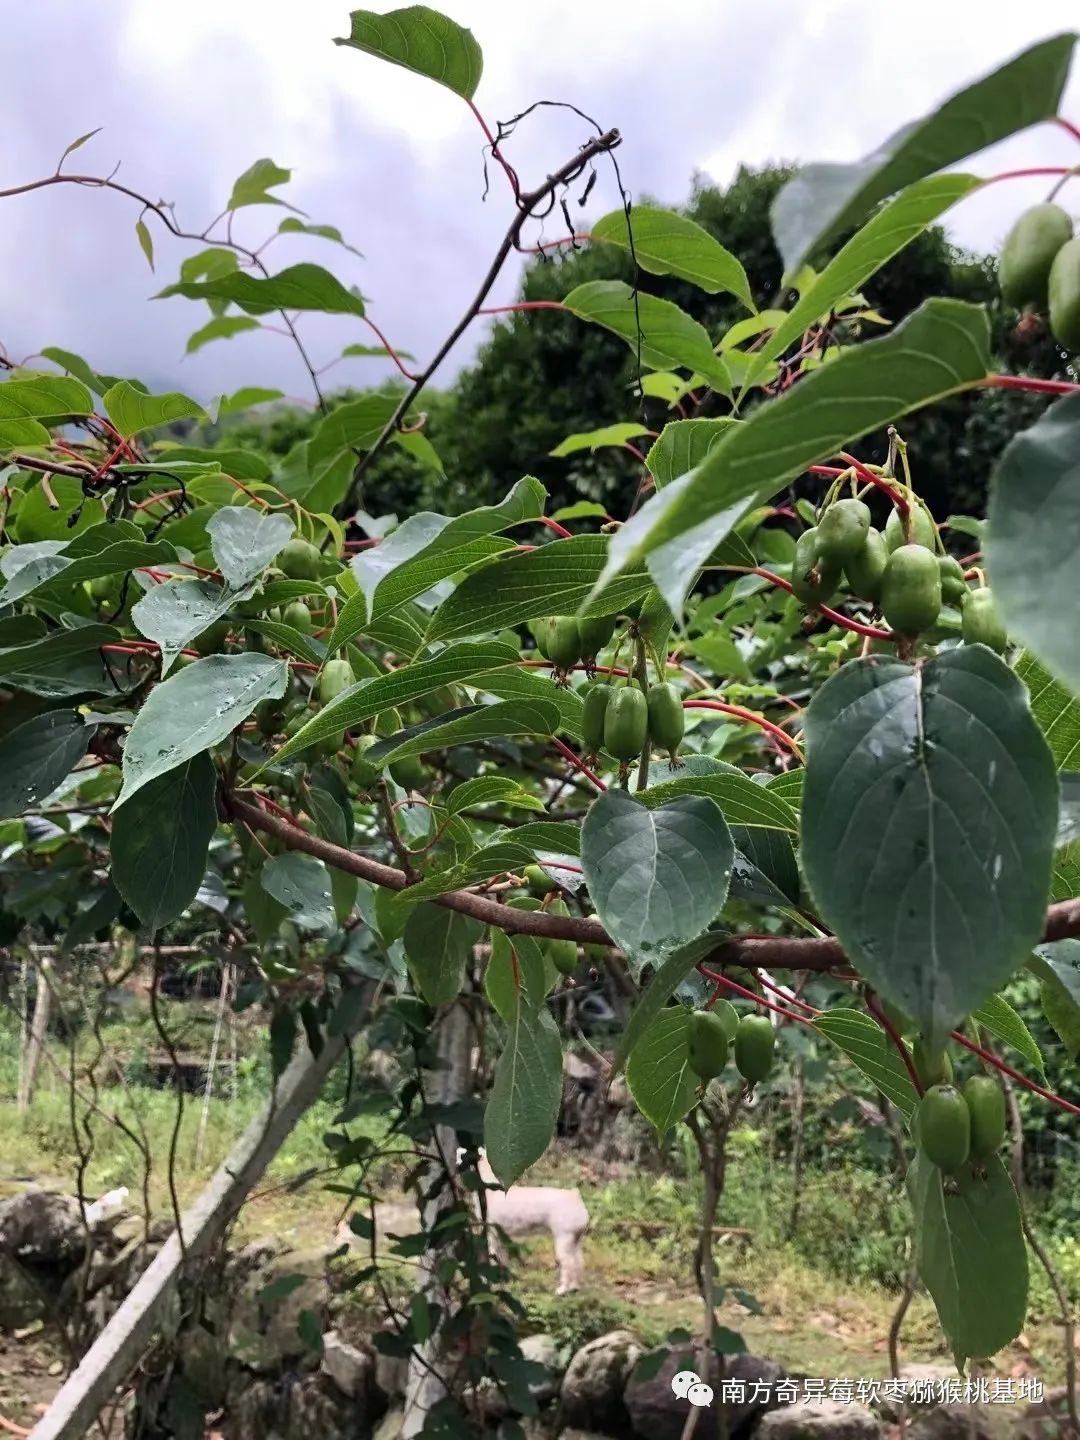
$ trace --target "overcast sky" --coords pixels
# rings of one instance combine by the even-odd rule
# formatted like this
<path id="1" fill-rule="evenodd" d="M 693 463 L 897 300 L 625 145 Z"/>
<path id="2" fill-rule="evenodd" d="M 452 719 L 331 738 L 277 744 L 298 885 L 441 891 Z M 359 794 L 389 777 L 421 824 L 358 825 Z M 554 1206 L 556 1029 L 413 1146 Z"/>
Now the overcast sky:
<path id="1" fill-rule="evenodd" d="M 281 239 L 266 254 L 273 270 L 303 258 L 325 263 L 370 298 L 370 313 L 396 345 L 426 359 L 465 308 L 510 217 L 507 191 L 493 174 L 491 196 L 482 204 L 482 137 L 466 106 L 447 90 L 330 41 L 349 32 L 347 4 L 332 0 L 42 0 L 12 8 L 5 26 L 5 125 L 0 157 L 0 189 L 48 175 L 68 142 L 99 125 L 104 130 L 66 163 L 72 172 L 110 173 L 143 194 L 172 201 L 183 226 L 199 230 L 222 208 L 236 176 L 262 155 L 294 170 L 285 196 L 317 222 L 335 224 L 366 257 L 359 260 L 320 240 Z M 571 101 L 625 135 L 619 161 L 631 193 L 682 202 L 695 168 L 726 184 L 739 162 L 855 158 L 943 97 L 1028 45 L 1076 24 L 1076 0 L 1035 0 L 980 9 L 967 0 L 912 0 L 900 7 L 859 0 L 756 0 L 753 5 L 694 0 L 667 7 L 643 0 L 445 0 L 444 11 L 472 29 L 485 54 L 477 104 L 492 123 L 542 98 Z M 137 207 L 120 196 L 64 186 L 4 200 L 0 209 L 0 342 L 16 360 L 50 344 L 75 350 L 104 372 L 139 375 L 156 388 L 178 387 L 202 400 L 244 384 L 263 384 L 305 397 L 305 377 L 287 340 L 253 332 L 184 358 L 185 338 L 208 318 L 205 306 L 178 298 L 151 302 L 192 248 L 171 240 L 152 219 L 158 274 L 151 276 L 133 235 Z M 547 109 L 522 124 L 508 150 L 528 186 L 568 157 L 589 131 L 571 115 Z M 963 245 L 993 249 L 1018 209 L 1045 194 L 1045 181 L 996 186 L 954 211 L 950 229 Z M 1055 127 L 1040 127 L 983 156 L 970 167 L 984 174 L 1016 166 L 1080 162 L 1077 144 Z M 318 364 L 331 360 L 345 344 L 373 340 L 357 319 L 312 317 L 302 324 Z M 257 245 L 287 212 L 264 207 L 242 211 L 236 237 Z M 364 384 L 385 374 L 383 362 L 349 360 L 330 373 L 341 383 Z M 606 166 L 585 213 L 595 219 L 616 203 Z M 467 361 L 483 333 L 482 320 L 454 352 L 444 378 Z M 512 300 L 519 272 L 511 266 L 494 294 L 495 302 Z M 1065 112 L 1080 122 L 1080 72 L 1067 91 Z M 546 234 L 563 233 L 553 216 Z"/>

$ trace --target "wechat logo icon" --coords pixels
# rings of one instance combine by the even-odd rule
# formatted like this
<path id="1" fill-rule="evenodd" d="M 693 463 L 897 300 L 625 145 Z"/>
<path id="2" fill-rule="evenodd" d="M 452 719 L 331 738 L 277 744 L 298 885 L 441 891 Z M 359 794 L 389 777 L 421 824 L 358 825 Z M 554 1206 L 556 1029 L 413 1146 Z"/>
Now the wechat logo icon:
<path id="1" fill-rule="evenodd" d="M 689 1371 L 681 1371 L 674 1376 L 671 1382 L 672 1392 L 680 1399 L 686 1399 L 691 1405 L 701 1408 L 711 1406 L 714 1394 L 713 1388 L 702 1381 L 696 1373 Z"/>

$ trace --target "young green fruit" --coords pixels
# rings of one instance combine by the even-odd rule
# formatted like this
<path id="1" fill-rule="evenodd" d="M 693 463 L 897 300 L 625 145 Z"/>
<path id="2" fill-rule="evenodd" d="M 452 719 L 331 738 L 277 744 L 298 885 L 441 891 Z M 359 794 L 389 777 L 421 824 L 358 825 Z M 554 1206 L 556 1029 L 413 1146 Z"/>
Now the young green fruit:
<path id="1" fill-rule="evenodd" d="M 925 1156 L 947 1174 L 957 1171 L 964 1165 L 970 1152 L 971 1130 L 969 1110 L 961 1093 L 953 1085 L 939 1084 L 927 1089 L 921 1101 L 918 1116 L 919 1144 Z"/>
<path id="2" fill-rule="evenodd" d="M 962 612 L 962 637 L 966 644 L 981 643 L 1002 654 L 1008 646 L 1008 636 L 990 589 L 984 588 L 968 591 Z"/>
<path id="3" fill-rule="evenodd" d="M 962 603 L 969 592 L 962 565 L 956 558 L 950 555 L 938 555 L 938 563 L 941 575 L 943 601 L 952 604 Z"/>
<path id="4" fill-rule="evenodd" d="M 852 591 L 857 596 L 875 603 L 880 597 L 882 581 L 888 556 L 884 538 L 879 530 L 870 529 L 860 550 L 844 562 L 844 571 Z"/>
<path id="5" fill-rule="evenodd" d="M 869 533 L 871 517 L 869 508 L 862 501 L 852 498 L 846 498 L 835 502 L 826 510 L 817 527 L 817 552 L 819 559 L 841 565 L 861 551 Z"/>
<path id="6" fill-rule="evenodd" d="M 593 686 L 585 695 L 583 706 L 582 732 L 586 753 L 596 756 L 604 746 L 606 712 L 612 696 L 616 693 L 614 687 L 606 683 L 600 683 Z"/>
<path id="7" fill-rule="evenodd" d="M 739 1021 L 735 1036 L 734 1046 L 735 1064 L 740 1074 L 751 1084 L 757 1084 L 768 1078 L 773 1065 L 775 1037 L 772 1025 L 767 1016 L 753 1014 L 743 1016 Z"/>
<path id="8" fill-rule="evenodd" d="M 793 590 L 797 598 L 810 608 L 826 602 L 834 592 L 840 577 L 840 568 L 835 562 L 822 560 L 818 553 L 818 527 L 811 527 L 802 533 L 797 540 L 792 564 L 791 581 Z"/>
<path id="9" fill-rule="evenodd" d="M 579 632 L 582 659 L 587 660 L 595 659 L 596 655 L 613 638 L 616 622 L 616 616 L 596 616 L 581 618 L 577 621 Z"/>
<path id="10" fill-rule="evenodd" d="M 937 1085 L 951 1083 L 953 1076 L 953 1064 L 948 1051 L 942 1046 L 935 1049 L 930 1049 L 921 1035 L 915 1037 L 912 1047 L 912 1060 L 921 1085 L 925 1088 Z"/>
<path id="11" fill-rule="evenodd" d="M 1058 205 L 1048 202 L 1031 207 L 1020 215 L 1006 236 L 999 260 L 999 281 L 1002 298 L 1018 309 L 1031 306 L 1039 310 L 1045 310 L 1048 296 L 1048 283 L 1053 263 L 1061 248 L 1072 238 L 1073 226 L 1070 215 Z"/>
<path id="12" fill-rule="evenodd" d="M 969 1113 L 971 1154 L 978 1159 L 985 1159 L 997 1151 L 1005 1135 L 1006 1123 L 1006 1108 L 1004 1092 L 1001 1085 L 989 1075 L 977 1074 L 967 1078 L 961 1092 Z"/>
<path id="13" fill-rule="evenodd" d="M 688 1059 L 690 1067 L 700 1079 L 707 1082 L 721 1074 L 727 1064 L 729 1049 L 729 1040 L 724 1021 L 711 1010 L 699 1010 L 691 1013 L 688 1026 Z"/>
<path id="14" fill-rule="evenodd" d="M 547 658 L 561 670 L 569 670 L 581 660 L 583 652 L 580 631 L 576 617 L 556 617 L 552 622 L 547 641 L 548 649 Z"/>
<path id="15" fill-rule="evenodd" d="M 551 660 L 549 652 L 549 640 L 553 623 L 550 619 L 528 622 L 528 628 L 535 642 L 540 655 L 545 659 Z"/>
<path id="16" fill-rule="evenodd" d="M 544 943 L 544 951 L 560 974 L 566 977 L 572 976 L 577 968 L 578 958 L 577 944 L 572 940 L 551 938 Z M 569 917 L 570 912 L 562 897 L 558 897 L 546 907 L 548 914 Z"/>
<path id="17" fill-rule="evenodd" d="M 220 653 L 224 646 L 230 632 L 230 626 L 228 620 L 219 620 L 210 625 L 191 642 L 191 647 L 198 651 L 200 656 L 206 656 L 216 653 Z"/>
<path id="18" fill-rule="evenodd" d="M 118 597 L 120 587 L 117 583 L 118 576 L 110 575 L 93 577 L 88 583 L 90 598 L 100 605 L 104 604 Z"/>
<path id="19" fill-rule="evenodd" d="M 400 714 L 396 708 L 392 707 L 376 715 L 373 727 L 374 734 L 381 738 L 388 738 L 396 734 L 403 728 Z"/>
<path id="20" fill-rule="evenodd" d="M 326 705 L 355 683 L 355 676 L 349 661 L 341 659 L 334 659 L 327 662 L 320 674 L 318 682 L 318 693 L 321 704 Z"/>
<path id="21" fill-rule="evenodd" d="M 538 864 L 530 864 L 525 867 L 522 874 L 533 894 L 541 898 L 545 896 L 555 887 L 545 871 Z"/>
<path id="22" fill-rule="evenodd" d="M 294 537 L 288 543 L 277 558 L 277 565 L 288 578 L 300 580 L 311 580 L 318 577 L 321 561 L 321 556 L 318 548 L 305 539 Z"/>
<path id="23" fill-rule="evenodd" d="M 911 533 L 910 543 L 906 537 L 903 518 L 897 508 L 892 508 L 887 519 L 884 534 L 886 550 L 891 552 L 908 543 L 919 545 L 931 550 L 936 550 L 936 527 L 930 514 L 916 498 L 909 496 L 909 514 Z"/>
<path id="24" fill-rule="evenodd" d="M 1057 252 L 1050 270 L 1048 290 L 1050 327 L 1055 339 L 1067 350 L 1073 353 L 1080 351 L 1080 239 L 1071 239 Z"/>
<path id="25" fill-rule="evenodd" d="M 381 767 L 366 759 L 365 752 L 379 742 L 375 735 L 362 735 L 357 739 L 350 768 L 351 779 L 360 789 L 365 790 L 375 784 L 381 773 Z"/>
<path id="26" fill-rule="evenodd" d="M 283 624 L 287 625 L 305 635 L 310 634 L 313 628 L 313 623 L 310 610 L 303 601 L 297 600 L 286 606 L 280 617 Z"/>
<path id="27" fill-rule="evenodd" d="M 285 722 L 283 701 L 274 699 L 268 699 L 260 702 L 255 708 L 254 717 L 257 727 L 262 735 L 268 738 L 280 733 Z"/>
<path id="28" fill-rule="evenodd" d="M 397 784 L 405 790 L 423 789 L 427 781 L 427 772 L 419 756 L 413 755 L 400 758 L 389 765 L 389 772 Z"/>
<path id="29" fill-rule="evenodd" d="M 652 744 L 674 756 L 683 738 L 685 727 L 685 715 L 678 691 L 669 682 L 652 686 L 647 694 L 648 728 L 648 738 Z"/>
<path id="30" fill-rule="evenodd" d="M 941 575 L 935 555 L 920 544 L 901 545 L 889 557 L 883 577 L 881 599 L 882 613 L 892 629 L 902 636 L 915 636 L 932 626 L 940 612 L 942 600 Z"/>
<path id="31" fill-rule="evenodd" d="M 619 761 L 627 762 L 639 756 L 645 744 L 648 728 L 648 708 L 645 696 L 635 685 L 617 688 L 607 704 L 604 720 L 604 750 Z"/>

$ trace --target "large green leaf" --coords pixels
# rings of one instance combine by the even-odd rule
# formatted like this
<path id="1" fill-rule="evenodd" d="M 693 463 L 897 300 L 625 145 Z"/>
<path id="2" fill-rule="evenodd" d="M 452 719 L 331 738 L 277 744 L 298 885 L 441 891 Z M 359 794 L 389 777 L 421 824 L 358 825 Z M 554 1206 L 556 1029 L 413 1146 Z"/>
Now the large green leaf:
<path id="1" fill-rule="evenodd" d="M 205 874 L 208 848 L 217 822 L 215 795 L 217 773 L 209 754 L 204 751 L 147 783 L 114 817 L 110 838 L 111 870 L 114 885 L 152 934 L 180 915 L 195 898 Z"/>
<path id="2" fill-rule="evenodd" d="M 639 422 L 616 422 L 587 432 L 577 432 L 568 436 L 548 453 L 553 457 L 562 458 L 586 450 L 593 452 L 605 448 L 622 448 L 629 442 L 652 433 Z M 606 513 L 601 505 L 600 514 Z"/>
<path id="3" fill-rule="evenodd" d="M 660 489 L 685 475 L 701 463 L 712 448 L 729 429 L 740 422 L 731 417 L 674 420 L 667 423 L 646 456 L 646 464 L 655 481 L 656 487 Z"/>
<path id="4" fill-rule="evenodd" d="M 639 798 L 650 808 L 668 803 L 671 799 L 686 795 L 708 796 L 721 809 L 730 825 L 760 826 L 793 832 L 798 830 L 798 817 L 785 800 L 769 789 L 756 783 L 736 767 L 718 763 L 717 771 L 705 774 L 689 775 L 652 785 Z"/>
<path id="5" fill-rule="evenodd" d="M 879 1024 L 868 1015 L 850 1008 L 837 1008 L 817 1016 L 813 1022 L 816 1029 L 840 1049 L 909 1122 L 917 1107 L 918 1097 L 905 1066 L 888 1036 Z"/>
<path id="6" fill-rule="evenodd" d="M 1067 939 L 1037 947 L 1027 966 L 1040 980 L 1042 1006 L 1047 1020 L 1058 1035 L 1071 1059 L 1075 1060 L 1080 1054 L 1080 939 Z"/>
<path id="7" fill-rule="evenodd" d="M 972 1013 L 972 1020 L 1015 1050 L 1045 1079 L 1045 1073 L 1042 1054 L 1024 1019 L 1002 995 L 993 995 Z"/>
<path id="8" fill-rule="evenodd" d="M 17 511 L 16 528 L 21 543 L 48 540 L 67 541 L 86 530 L 99 526 L 104 519 L 104 507 L 99 499 L 89 498 L 84 494 L 82 481 L 66 475 L 55 475 L 49 478 L 49 488 L 38 482 L 23 496 Z"/>
<path id="9" fill-rule="evenodd" d="M 336 918 L 329 872 L 323 862 L 308 854 L 295 851 L 268 858 L 260 869 L 261 883 L 266 892 L 282 906 L 290 919 L 303 929 L 324 932 L 334 929 Z"/>
<path id="10" fill-rule="evenodd" d="M 551 736 L 559 727 L 559 711 L 555 704 L 548 702 L 505 701 L 490 705 L 458 710 L 411 727 L 383 740 L 365 752 L 365 758 L 375 764 L 388 764 L 396 760 L 454 746 L 508 736 Z"/>
<path id="11" fill-rule="evenodd" d="M 252 315 L 261 315 L 278 309 L 347 314 L 363 317 L 365 311 L 362 297 L 345 287 L 330 272 L 315 264 L 305 262 L 288 267 L 275 275 L 263 278 L 243 271 L 226 272 L 202 281 L 181 281 L 165 288 L 157 298 L 181 295 L 187 298 L 235 303 L 241 310 Z"/>
<path id="12" fill-rule="evenodd" d="M 1015 662 L 1014 671 L 1028 687 L 1032 712 L 1046 738 L 1058 769 L 1062 771 L 1080 771 L 1080 701 L 1050 674 L 1031 651 L 1024 650 Z"/>
<path id="13" fill-rule="evenodd" d="M 206 344 L 219 339 L 228 339 L 246 331 L 261 328 L 260 323 L 253 318 L 245 316 L 226 315 L 214 318 L 189 336 L 186 346 L 186 353 L 191 354 L 196 352 Z"/>
<path id="14" fill-rule="evenodd" d="M 191 579 L 154 584 L 132 608 L 131 618 L 139 632 L 160 646 L 162 658 L 162 674 L 166 675 L 180 652 L 197 636 L 209 626 L 224 616 L 237 602 L 238 594 L 212 581 Z"/>
<path id="15" fill-rule="evenodd" d="M 581 858 L 591 900 L 610 935 L 638 967 L 646 961 L 659 964 L 671 950 L 701 934 L 713 921 L 727 899 L 735 848 L 723 813 L 710 798 L 682 795 L 653 810 L 622 790 L 609 790 L 593 803 L 582 827 Z"/>
<path id="16" fill-rule="evenodd" d="M 627 1062 L 626 1073 L 627 1083 L 641 1112 L 653 1125 L 661 1138 L 688 1113 L 694 1102 L 698 1082 L 689 1068 L 688 1051 L 689 1011 L 679 1004 L 661 1010 L 635 1044 Z"/>
<path id="17" fill-rule="evenodd" d="M 421 995 L 432 1006 L 448 1004 L 461 992 L 474 946 L 478 943 L 483 932 L 482 924 L 470 917 L 436 904 L 424 903 L 412 909 L 404 926 L 402 937 L 409 971 Z"/>
<path id="18" fill-rule="evenodd" d="M 642 292 L 635 292 L 623 281 L 594 280 L 578 286 L 564 298 L 563 306 L 582 319 L 605 327 L 623 339 L 640 358 L 642 364 L 654 369 L 684 368 L 703 376 L 714 389 L 727 394 L 730 389 L 730 378 L 724 362 L 715 354 L 708 333 L 702 325 L 674 303 Z"/>
<path id="19" fill-rule="evenodd" d="M 721 245 L 708 231 L 683 214 L 647 205 L 633 207 L 629 217 L 622 208 L 603 217 L 591 227 L 592 239 L 618 246 L 630 254 L 640 268 L 654 274 L 677 276 L 712 294 L 727 292 L 734 294 L 752 311 L 755 307 L 746 273 L 738 259 Z"/>
<path id="20" fill-rule="evenodd" d="M 941 1324 L 958 1366 L 970 1358 L 989 1357 L 1013 1340 L 1024 1327 L 1028 1288 L 1028 1263 L 1018 1201 L 1009 1175 L 997 1155 L 990 1158 L 980 1170 L 967 1166 L 949 1180 L 920 1153 L 916 1156 L 908 1172 L 908 1187 L 916 1217 L 917 1260 L 920 1276 L 933 1297 Z"/>
<path id="21" fill-rule="evenodd" d="M 275 763 L 309 746 L 316 741 L 358 728 L 388 709 L 407 704 L 447 685 L 456 684 L 483 675 L 501 665 L 514 666 L 520 661 L 517 652 L 497 642 L 451 644 L 434 657 L 352 686 L 319 710 L 307 724 L 278 751 L 274 758 Z"/>
<path id="22" fill-rule="evenodd" d="M 988 321 L 984 309 L 958 301 L 937 299 L 926 302 L 888 336 L 853 347 L 833 362 L 812 372 L 778 399 L 760 407 L 745 423 L 730 427 L 692 473 L 661 489 L 613 538 L 602 583 L 647 556 L 650 571 L 672 609 L 676 609 L 699 566 L 753 505 L 766 502 L 809 465 L 828 458 L 862 435 L 882 428 L 913 410 L 978 383 L 988 372 L 990 362 Z"/>
<path id="23" fill-rule="evenodd" d="M 150 781 L 224 740 L 253 710 L 262 699 L 283 697 L 288 673 L 284 662 L 256 653 L 248 652 L 234 655 L 213 655 L 195 662 L 153 688 L 128 733 L 123 755 L 123 786 L 113 810 L 122 805 Z"/>
<path id="24" fill-rule="evenodd" d="M 111 678 L 103 658 L 101 647 L 119 641 L 120 635 L 112 626 L 93 624 L 66 630 L 53 630 L 39 640 L 0 650 L 0 673 L 6 686 L 49 698 L 115 693 L 120 675 L 120 666 Z"/>
<path id="25" fill-rule="evenodd" d="M 0 741 L 0 819 L 16 816 L 52 793 L 86 752 L 94 727 L 85 725 L 81 715 L 72 710 L 51 710 L 32 717 L 8 732 Z"/>
<path id="26" fill-rule="evenodd" d="M 840 230 L 861 220 L 879 201 L 914 183 L 1056 113 L 1068 72 L 1075 36 L 1065 33 L 1034 46 L 984 78 L 955 95 L 928 116 L 900 129 L 868 156 L 851 164 L 818 164 L 807 166 L 781 189 L 772 208 L 772 229 L 787 272 L 793 273 L 819 244 Z"/>
<path id="27" fill-rule="evenodd" d="M 80 543 L 95 537 L 95 532 L 113 530 L 112 526 L 98 525 L 78 536 L 68 545 L 52 553 L 42 555 L 19 568 L 0 592 L 0 606 L 7 605 L 30 594 L 50 581 L 61 580 L 66 584 L 109 575 L 126 573 L 133 569 L 176 562 L 175 548 L 167 541 L 146 542 L 142 540 L 120 539 L 87 553 L 81 553 Z"/>
<path id="28" fill-rule="evenodd" d="M 577 741 L 582 737 L 583 701 L 574 690 L 552 685 L 549 675 L 542 670 L 524 669 L 514 665 L 473 677 L 469 683 L 477 692 L 489 694 L 505 700 L 521 700 L 553 703 L 558 707 L 560 719 L 559 731 Z"/>
<path id="29" fill-rule="evenodd" d="M 467 577 L 437 611 L 428 632 L 428 640 L 444 640 L 519 624 L 539 616 L 577 614 L 583 606 L 588 614 L 613 614 L 642 597 L 650 588 L 649 576 L 641 568 L 617 579 L 594 603 L 586 601 L 603 574 L 609 550 L 608 536 L 581 535 L 559 540 L 487 565 Z"/>
<path id="30" fill-rule="evenodd" d="M 472 98 L 480 81 L 483 65 L 482 52 L 471 31 L 460 26 L 441 13 L 422 5 L 414 5 L 382 14 L 365 10 L 351 12 L 351 31 L 349 37 L 337 39 L 336 44 L 355 48 L 438 82 L 467 100 Z"/>
<path id="31" fill-rule="evenodd" d="M 516 1018 L 520 990 L 524 990 L 525 1003 L 537 1006 L 543 1004 L 548 988 L 548 969 L 553 969 L 536 940 L 524 935 L 508 936 L 500 930 L 491 929 L 491 952 L 484 974 L 485 993 L 504 1024 L 512 1025 Z"/>
<path id="32" fill-rule="evenodd" d="M 884 264 L 917 237 L 943 213 L 981 183 L 978 177 L 964 174 L 935 175 L 911 184 L 869 220 L 800 295 L 799 300 L 760 348 L 754 351 L 742 383 L 749 387 L 773 359 L 780 357 L 812 324 L 829 315 L 837 301 L 860 289 Z"/>
<path id="33" fill-rule="evenodd" d="M 119 381 L 104 394 L 103 406 L 119 433 L 129 438 L 149 429 L 187 419 L 206 420 L 207 416 L 202 406 L 188 396 L 176 392 L 157 395 L 146 394 L 128 381 Z"/>
<path id="34" fill-rule="evenodd" d="M 1080 600 L 1080 582 L 1076 575 L 1075 558 L 1080 541 L 1080 501 L 1076 492 L 1080 476 L 1080 392 L 1055 402 L 1031 428 L 1015 436 L 1006 448 L 993 476 L 984 549 L 993 590 L 1009 633 L 1029 647 L 1074 690 L 1080 689 L 1080 634 L 1073 620 Z"/>
<path id="35" fill-rule="evenodd" d="M 1057 822 L 1058 788 L 1052 758 L 1028 707 L 1026 689 L 999 658 L 983 646 L 964 646 L 917 666 L 872 657 L 848 663 L 817 692 L 805 716 L 808 763 L 802 814 L 802 864 L 819 912 L 838 937 L 852 963 L 881 993 L 915 1018 L 924 1034 L 938 1041 L 1004 983 L 1042 933 Z"/>
<path id="36" fill-rule="evenodd" d="M 93 413 L 94 403 L 89 390 L 81 381 L 67 377 L 41 375 L 33 378 L 7 380 L 0 384 L 0 421 L 29 418 L 55 423 L 76 416 L 85 416 Z"/>
<path id="37" fill-rule="evenodd" d="M 279 166 L 271 158 L 265 157 L 255 161 L 235 182 L 227 207 L 230 211 L 250 205 L 261 204 L 281 205 L 285 203 L 279 198 L 268 193 L 270 189 L 286 183 L 291 179 L 291 171 Z"/>
<path id="38" fill-rule="evenodd" d="M 259 576 L 284 548 L 293 535 L 294 527 L 292 519 L 285 514 L 262 511 L 246 506 L 226 506 L 216 511 L 207 523 L 214 558 L 225 580 L 233 590 L 242 590 Z"/>
<path id="39" fill-rule="evenodd" d="M 508 1189 L 545 1152 L 552 1140 L 562 1098 L 563 1082 L 562 1044 L 558 1029 L 546 1006 L 534 1004 L 522 984 L 516 987 L 516 1006 L 513 1018 L 508 1024 L 505 1043 L 496 1065 L 484 1119 L 484 1138 L 488 1159 L 496 1178 Z"/>

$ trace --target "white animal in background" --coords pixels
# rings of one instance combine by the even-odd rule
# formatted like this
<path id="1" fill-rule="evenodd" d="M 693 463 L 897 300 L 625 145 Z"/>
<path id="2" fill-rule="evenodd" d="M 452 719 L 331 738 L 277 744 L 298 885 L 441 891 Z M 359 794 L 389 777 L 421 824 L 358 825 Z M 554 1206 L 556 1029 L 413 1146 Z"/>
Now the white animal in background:
<path id="1" fill-rule="evenodd" d="M 556 1294 L 565 1294 L 580 1288 L 584 1272 L 583 1240 L 589 1223 L 589 1214 L 579 1190 L 544 1186 L 526 1186 L 512 1185 L 508 1190 L 486 1189 L 485 1198 L 488 1222 L 513 1236 L 547 1230 L 552 1237 L 560 1276 Z M 487 1186 L 499 1186 L 483 1148 L 479 1150 L 478 1173 Z M 459 1165 L 466 1151 L 458 1150 Z M 474 1202 L 479 1208 L 478 1196 Z"/>

